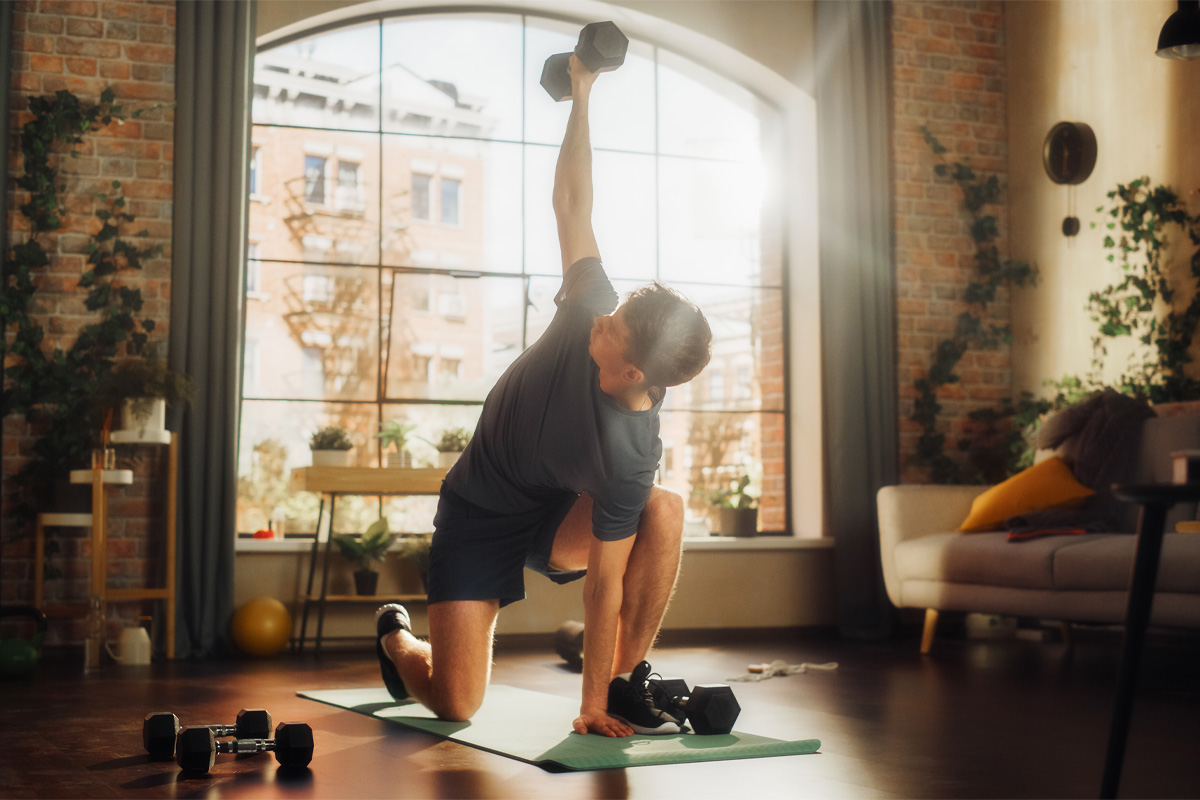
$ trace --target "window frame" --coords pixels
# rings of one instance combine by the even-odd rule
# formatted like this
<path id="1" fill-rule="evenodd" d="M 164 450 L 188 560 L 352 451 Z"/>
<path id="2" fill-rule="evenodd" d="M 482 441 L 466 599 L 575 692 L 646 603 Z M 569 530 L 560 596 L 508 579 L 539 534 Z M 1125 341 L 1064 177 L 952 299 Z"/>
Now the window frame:
<path id="1" fill-rule="evenodd" d="M 785 254 L 780 260 L 780 281 L 770 288 L 778 289 L 782 298 L 783 312 L 783 327 L 782 344 L 785 355 L 783 360 L 784 380 L 784 398 L 793 388 L 788 376 L 790 361 L 788 349 L 792 339 L 789 333 L 788 309 L 793 300 L 788 287 L 788 261 Z M 440 8 L 431 8 L 427 6 L 418 9 L 388 12 L 338 23 L 337 27 L 349 26 L 355 22 L 373 20 L 381 22 L 401 16 L 431 14 L 443 15 L 460 11 L 466 14 L 477 12 L 487 14 L 494 13 L 490 9 L 474 7 L 458 9 L 454 7 Z M 442 201 L 442 186 L 433 187 L 435 177 L 439 183 L 445 179 L 440 174 L 426 175 L 428 192 L 428 217 L 422 221 L 413 215 L 412 220 L 437 224 L 435 220 L 450 228 L 452 223 L 442 219 L 445 213 Z M 792 408 L 785 400 L 784 406 L 779 412 L 769 411 L 761 406 L 743 411 L 750 414 L 780 413 L 784 422 L 785 436 L 785 452 L 790 454 L 790 450 L 792 436 L 786 432 L 792 427 Z M 727 396 L 720 401 L 722 406 L 730 406 L 730 410 L 740 414 L 742 410 L 733 408 L 739 398 L 730 396 L 729 376 L 723 376 Z M 534 16 L 540 18 L 551 18 L 555 16 L 541 9 L 524 14 L 518 9 L 507 7 L 503 11 L 523 17 Z M 785 528 L 792 529 L 791 519 L 796 503 L 795 496 L 789 491 L 784 504 L 788 518 Z M 462 227 L 464 215 L 462 185 L 459 181 L 457 224 L 453 227 Z M 329 156 L 325 156 L 325 198 L 325 205 L 329 205 L 330 192 L 329 187 Z M 687 51 L 675 48 L 673 52 L 678 55 L 694 61 L 698 64 L 703 64 Z M 440 310 L 436 307 L 435 296 L 436 290 L 431 290 L 429 294 L 431 308 L 429 313 L 436 314 Z M 314 29 L 309 29 L 296 35 L 292 38 L 302 38 L 321 32 Z M 782 217 L 784 204 L 783 200 L 776 200 L 774 211 Z M 525 264 L 520 275 L 539 275 L 542 273 L 531 273 L 529 265 Z M 785 474 L 791 473 L 790 455 L 785 457 Z M 774 113 L 782 115 L 783 110 L 772 103 Z M 506 273 L 495 273 L 497 277 L 517 277 Z M 789 231 L 780 229 L 785 241 L 789 235 Z M 657 159 L 664 155 L 656 150 L 653 155 Z M 277 46 L 285 42 L 272 42 L 271 47 Z M 700 407 L 691 404 L 692 409 L 700 411 Z M 676 456 L 682 455 L 681 447 Z M 380 265 L 380 269 L 387 269 L 385 265 Z M 385 402 L 395 398 L 384 398 Z M 654 44 L 656 50 L 661 46 Z M 456 177 L 450 180 L 460 181 Z M 421 402 L 432 402 L 427 399 Z M 726 75 L 721 77 L 730 78 Z"/>

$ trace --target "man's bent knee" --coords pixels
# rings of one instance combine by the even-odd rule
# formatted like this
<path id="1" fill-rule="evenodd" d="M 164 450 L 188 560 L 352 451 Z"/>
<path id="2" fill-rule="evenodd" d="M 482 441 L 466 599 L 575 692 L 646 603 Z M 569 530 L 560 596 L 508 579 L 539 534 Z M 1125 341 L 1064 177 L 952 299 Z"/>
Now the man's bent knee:
<path id="1" fill-rule="evenodd" d="M 657 485 L 652 488 L 643 518 L 653 526 L 667 533 L 678 533 L 681 537 L 685 512 L 683 500 L 679 494 L 672 490 Z"/>

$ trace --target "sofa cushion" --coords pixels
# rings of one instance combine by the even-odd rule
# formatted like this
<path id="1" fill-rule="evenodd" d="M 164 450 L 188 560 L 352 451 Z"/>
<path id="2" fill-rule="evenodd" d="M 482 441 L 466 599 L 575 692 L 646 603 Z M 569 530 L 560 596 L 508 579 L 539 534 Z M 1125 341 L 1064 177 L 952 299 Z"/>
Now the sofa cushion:
<path id="1" fill-rule="evenodd" d="M 1069 468 L 1061 458 L 1052 456 L 988 489 L 975 498 L 967 518 L 960 524 L 960 530 L 967 532 L 994 531 L 1001 529 L 1005 520 L 1015 516 L 1045 509 L 1076 507 L 1095 492 L 1077 481 Z"/>
<path id="2" fill-rule="evenodd" d="M 946 581 L 957 583 L 1041 589 L 1054 589 L 1054 561 L 1061 552 L 1080 545 L 1082 540 L 1092 536 L 1052 536 L 1020 542 L 1008 542 L 1006 533 L 984 533 L 965 536 L 954 533 L 943 533 L 906 541 L 896 546 L 893 553 L 897 575 L 902 580 L 916 579 Z"/>
<path id="3" fill-rule="evenodd" d="M 1079 542 L 1078 546 L 1058 551 L 1053 562 L 1053 580 L 1055 588 L 1070 590 L 1090 590 L 1127 589 L 1130 583 L 1136 537 L 1119 535 L 1092 535 Z M 1200 534 L 1171 534 L 1164 535 L 1156 592 L 1200 593 Z"/>

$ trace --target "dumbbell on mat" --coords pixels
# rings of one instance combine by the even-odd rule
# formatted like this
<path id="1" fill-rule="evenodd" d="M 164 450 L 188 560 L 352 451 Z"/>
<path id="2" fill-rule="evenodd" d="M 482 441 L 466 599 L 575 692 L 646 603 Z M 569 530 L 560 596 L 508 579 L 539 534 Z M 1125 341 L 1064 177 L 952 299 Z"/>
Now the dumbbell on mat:
<path id="1" fill-rule="evenodd" d="M 721 684 L 701 684 L 689 690 L 685 681 L 680 678 L 650 678 L 649 683 L 652 696 L 657 706 L 678 716 L 684 716 L 698 735 L 729 734 L 741 710 L 730 686 Z"/>
<path id="2" fill-rule="evenodd" d="M 170 712 L 153 712 L 146 716 L 143 725 L 143 746 L 152 758 L 165 760 L 175 756 L 177 738 L 182 727 L 177 716 Z M 272 718 L 268 711 L 261 709 L 243 709 L 238 712 L 234 725 L 218 725 L 196 726 L 211 729 L 215 737 L 234 736 L 240 739 L 264 739 L 270 736 L 272 728 Z"/>
<path id="3" fill-rule="evenodd" d="M 212 770 L 217 753 L 249 754 L 273 751 L 279 764 L 285 767 L 300 767 L 308 765 L 312 759 L 314 748 L 313 732 L 308 724 L 295 722 L 282 722 L 276 727 L 274 739 L 242 739 L 217 741 L 213 729 L 208 727 L 184 728 L 179 734 L 176 749 L 176 760 L 182 770 L 189 773 L 206 773 Z"/>
<path id="4" fill-rule="evenodd" d="M 583 662 L 583 642 L 584 624 L 577 621 L 567 621 L 562 624 L 555 633 L 555 646 L 557 654 L 564 659 L 572 669 L 581 670 Z"/>
<path id="5" fill-rule="evenodd" d="M 614 70 L 623 64 L 628 46 L 628 40 L 613 21 L 605 21 L 586 24 L 581 31 L 574 53 L 588 70 L 594 73 Z M 571 52 L 552 55 L 545 61 L 540 83 L 555 101 L 563 101 L 571 98 L 572 91 L 568 65 Z"/>

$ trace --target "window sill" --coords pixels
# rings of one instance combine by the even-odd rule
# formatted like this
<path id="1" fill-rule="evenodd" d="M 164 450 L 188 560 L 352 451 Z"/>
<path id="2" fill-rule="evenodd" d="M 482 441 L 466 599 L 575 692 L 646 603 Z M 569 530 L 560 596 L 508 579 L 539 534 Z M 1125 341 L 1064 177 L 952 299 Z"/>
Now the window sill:
<path id="1" fill-rule="evenodd" d="M 708 550 L 737 551 L 760 550 L 827 549 L 833 548 L 833 540 L 829 538 L 800 538 L 787 536 L 726 537 L 720 536 L 684 538 L 684 550 Z M 235 544 L 235 553 L 309 553 L 313 540 L 301 538 L 283 539 L 249 539 L 237 538 Z"/>

